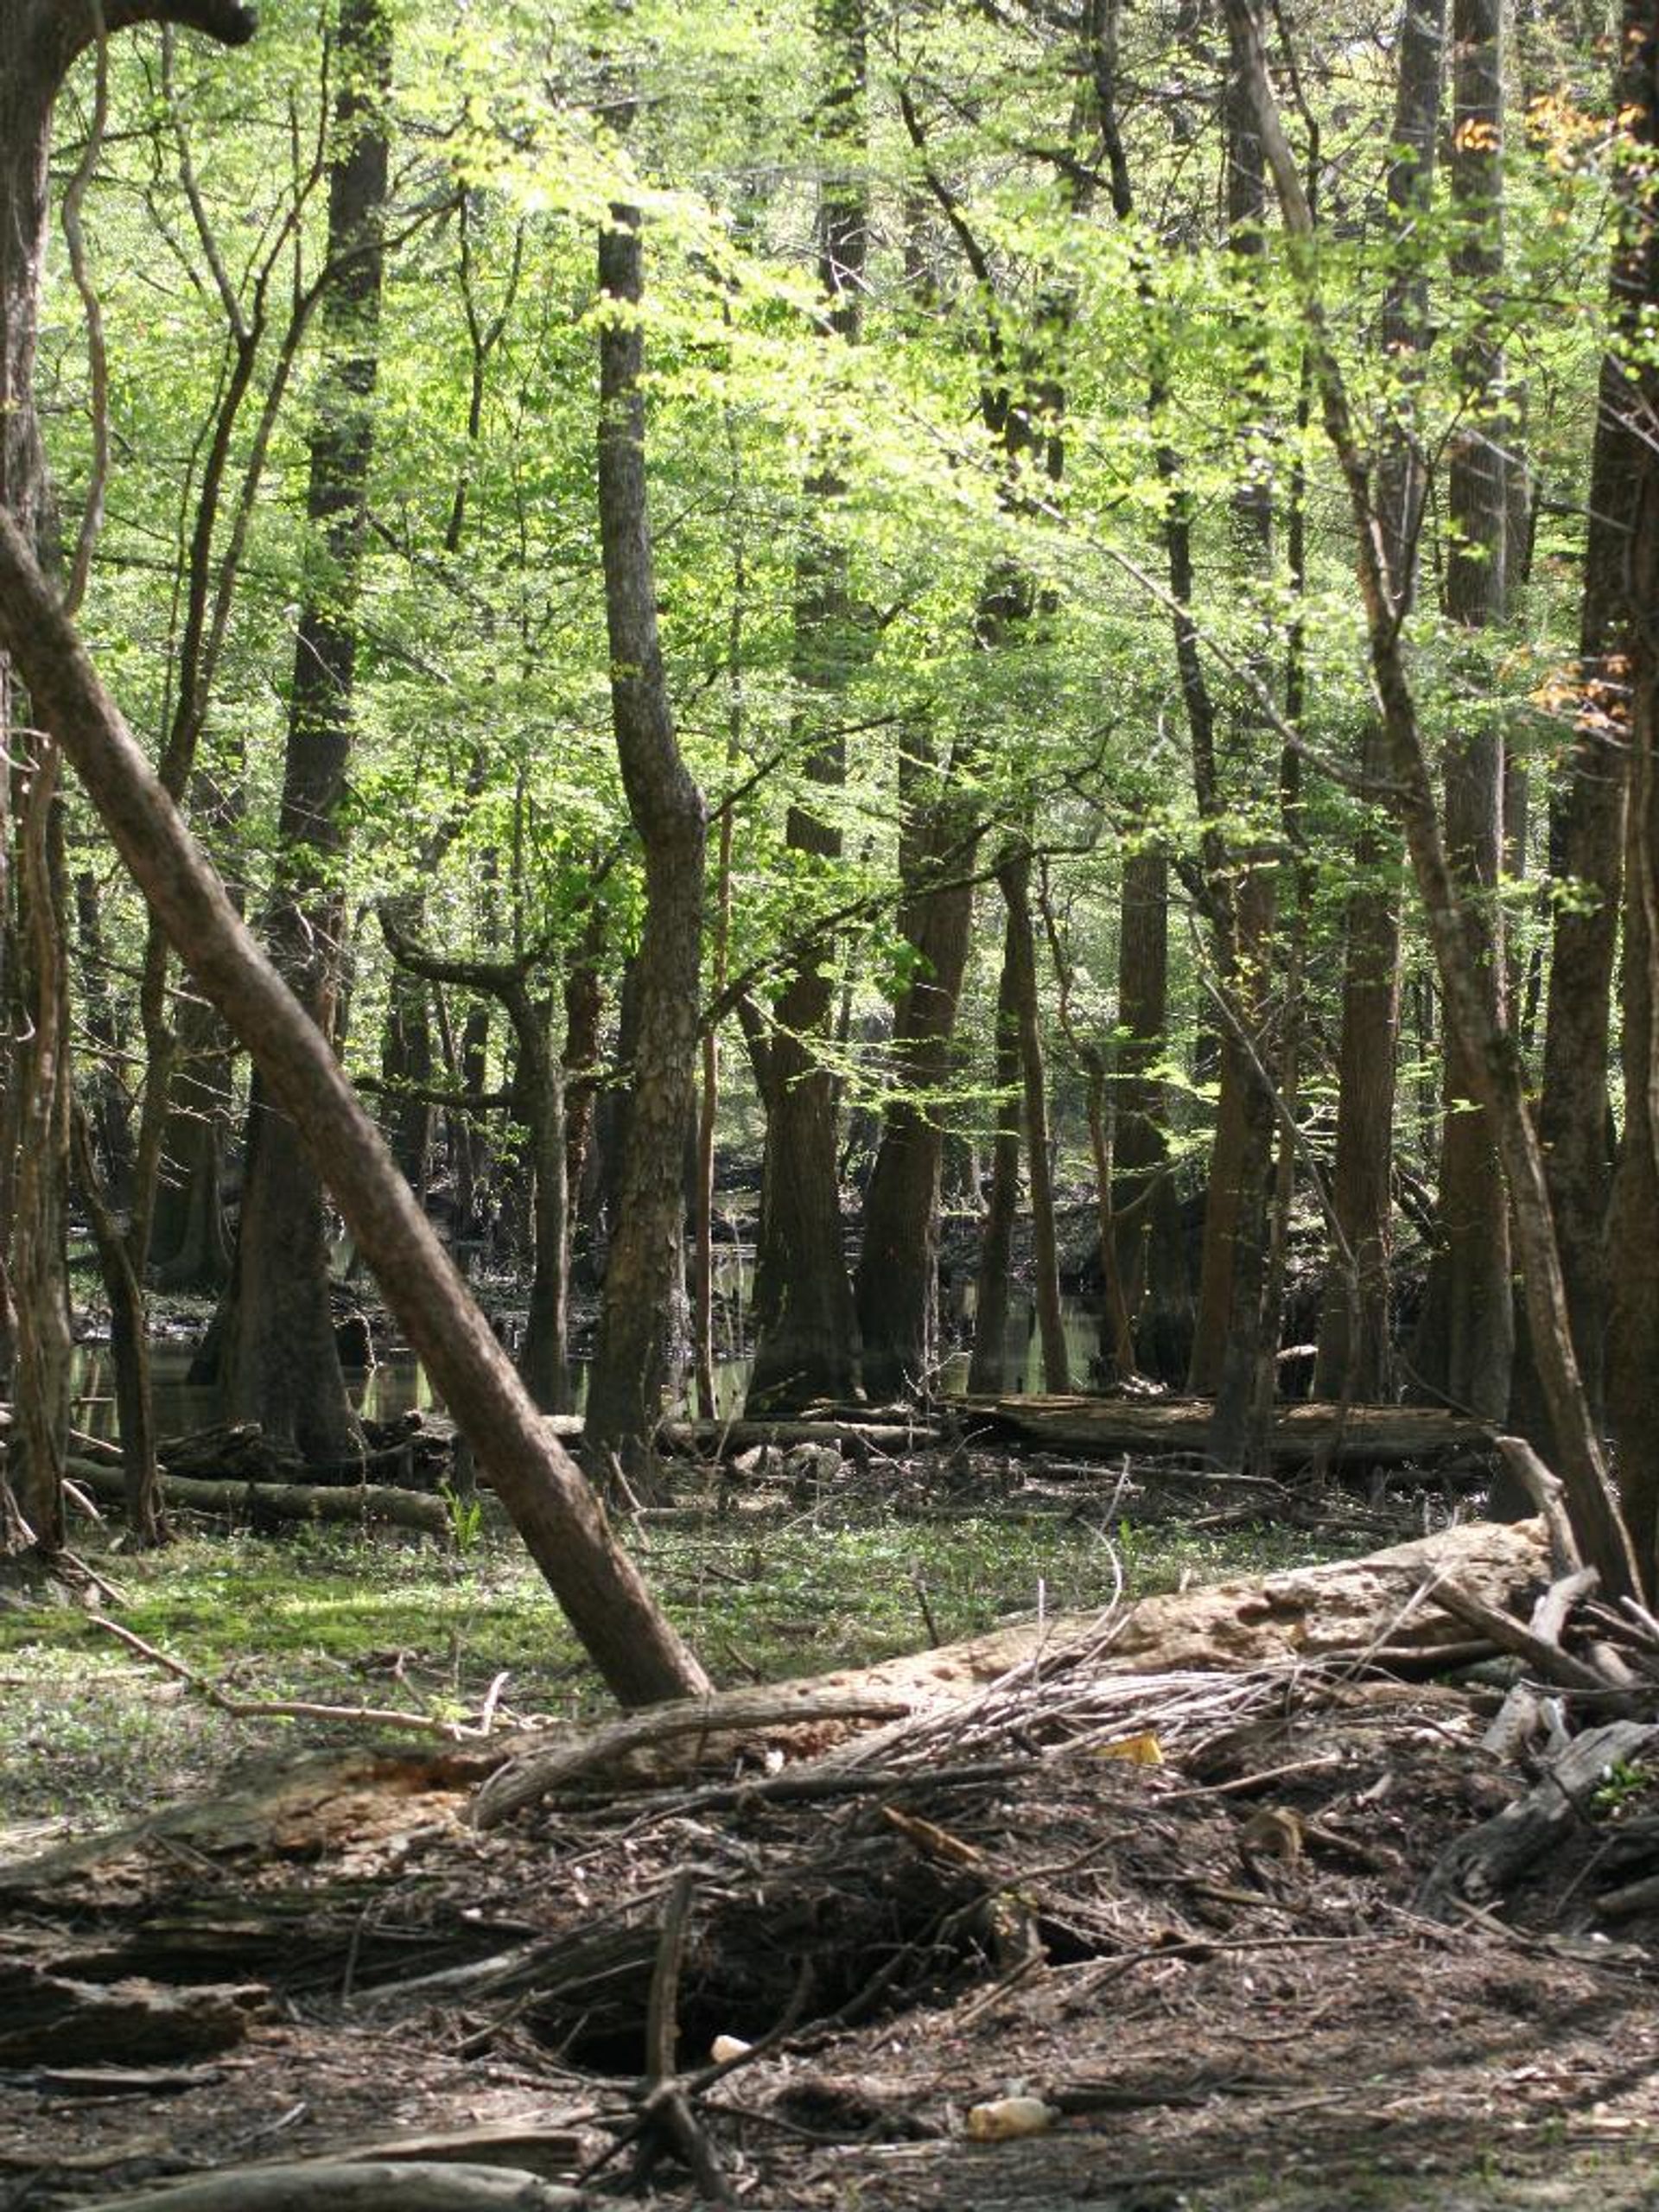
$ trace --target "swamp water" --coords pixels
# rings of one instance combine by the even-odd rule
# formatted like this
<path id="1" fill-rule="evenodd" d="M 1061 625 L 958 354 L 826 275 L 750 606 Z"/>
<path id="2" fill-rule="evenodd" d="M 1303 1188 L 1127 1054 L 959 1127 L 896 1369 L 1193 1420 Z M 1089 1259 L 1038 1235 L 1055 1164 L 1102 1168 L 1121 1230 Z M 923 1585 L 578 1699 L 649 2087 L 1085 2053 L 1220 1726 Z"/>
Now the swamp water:
<path id="1" fill-rule="evenodd" d="M 207 1428 L 223 1418 L 216 1388 L 188 1381 L 194 1345 L 158 1339 L 149 1347 L 156 1433 L 161 1439 L 181 1436 Z M 406 1351 L 394 1351 L 370 1370 L 346 1372 L 347 1389 L 357 1411 L 368 1421 L 392 1421 L 407 1413 L 441 1410 L 441 1402 L 417 1361 Z M 116 1433 L 112 1359 L 106 1345 L 88 1343 L 77 1348 L 72 1376 L 73 1425 L 91 1434 L 111 1440 Z M 1010 1300 L 1005 1345 L 1005 1395 L 1043 1391 L 1046 1381 L 1031 1300 L 1016 1297 Z M 1062 1301 L 1072 1389 L 1085 1388 L 1098 1342 L 1098 1319 L 1077 1299 Z M 715 1382 L 721 1418 L 735 1418 L 741 1410 L 752 1363 L 748 1357 L 717 1360 Z M 970 1351 L 965 1348 L 950 1352 L 940 1367 L 940 1388 L 949 1396 L 966 1390 Z M 588 1373 L 585 1362 L 572 1363 L 578 1414 L 585 1404 Z M 693 1408 L 683 1402 L 670 1413 L 688 1418 Z"/>

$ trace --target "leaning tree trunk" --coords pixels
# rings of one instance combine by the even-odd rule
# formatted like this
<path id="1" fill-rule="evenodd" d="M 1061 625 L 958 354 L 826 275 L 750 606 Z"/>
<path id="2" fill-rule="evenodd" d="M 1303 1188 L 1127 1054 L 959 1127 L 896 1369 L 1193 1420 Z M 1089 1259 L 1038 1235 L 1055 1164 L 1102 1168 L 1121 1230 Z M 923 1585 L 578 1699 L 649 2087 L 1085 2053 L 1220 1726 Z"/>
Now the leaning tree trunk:
<path id="1" fill-rule="evenodd" d="M 11 667 L 0 666 L 0 943 L 10 937 L 23 950 L 14 971 L 0 973 L 0 1013 L 12 1042 L 0 1091 L 0 1386 L 15 1397 L 23 1478 L 36 1539 L 49 1550 L 62 1540 L 59 1482 L 67 1426 L 68 1323 L 64 1231 L 69 1104 L 67 1020 L 63 1018 L 61 902 L 52 851 L 55 760 L 52 739 L 25 740 L 21 713 Z M 51 122 L 54 100 L 76 57 L 108 33 L 142 21 L 176 22 L 234 46 L 252 35 L 253 11 L 233 0 L 0 0 L 0 515 L 52 562 L 50 501 L 32 391 L 48 210 Z M 11 870 L 10 764 L 29 761 L 29 794 L 20 813 L 19 868 Z M 15 1541 L 22 1534 L 0 1484 L 0 1541 Z"/>
<path id="2" fill-rule="evenodd" d="M 324 310 L 324 338 L 332 355 L 309 437 L 308 515 L 317 565 L 300 615 L 285 755 L 277 880 L 267 924 L 273 957 L 326 1037 L 334 1033 L 343 913 L 337 874 L 345 837 L 342 809 L 352 741 L 357 642 L 355 609 L 367 512 L 389 156 L 385 107 L 391 76 L 391 28 L 384 0 L 344 0 L 339 27 L 334 150 L 329 171 L 328 260 L 339 271 Z M 230 1416 L 259 1423 L 275 1446 L 312 1463 L 338 1463 L 361 1450 L 361 1433 L 346 1394 L 334 1341 L 321 1181 L 296 1128 L 255 1077 L 251 1103 L 242 1208 L 233 1271 L 218 1325 L 219 1384 Z"/>
<path id="3" fill-rule="evenodd" d="M 644 853 L 647 909 L 637 961 L 639 1019 L 631 1083 L 626 1149 L 588 1399 L 585 1440 L 592 1459 L 645 1465 L 660 1409 L 668 1324 L 681 1280 L 687 1142 L 691 1133 L 697 1051 L 706 818 L 703 798 L 679 751 L 670 708 L 658 625 L 645 450 L 640 216 L 636 207 L 615 206 L 600 238 L 599 268 L 601 295 L 599 494 L 614 734 L 630 813 Z"/>
<path id="4" fill-rule="evenodd" d="M 0 639 L 27 679 L 37 717 L 54 731 L 143 894 L 203 989 L 254 1054 L 271 1095 L 298 1123 L 390 1305 L 595 1664 L 617 1697 L 628 1705 L 708 1691 L 705 1674 L 653 1604 L 634 1566 L 616 1544 L 594 1493 L 544 1424 L 416 1205 L 321 1033 L 253 940 L 112 704 L 15 525 L 0 512 Z"/>

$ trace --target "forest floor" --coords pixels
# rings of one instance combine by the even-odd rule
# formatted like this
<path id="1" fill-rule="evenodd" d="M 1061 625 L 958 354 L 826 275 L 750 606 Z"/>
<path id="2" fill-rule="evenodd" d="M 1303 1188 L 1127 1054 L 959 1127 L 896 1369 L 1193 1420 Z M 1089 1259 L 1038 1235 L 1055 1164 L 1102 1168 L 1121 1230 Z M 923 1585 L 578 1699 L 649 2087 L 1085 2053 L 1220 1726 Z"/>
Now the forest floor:
<path id="1" fill-rule="evenodd" d="M 359 1728 L 219 1712 L 194 1746 L 145 1745 L 103 1807 L 133 1817 L 111 1840 L 51 1800 L 23 1736 L 10 1740 L 28 1783 L 0 1839 L 0 2212 L 116 2202 L 171 2180 L 214 2174 L 227 2212 L 247 2165 L 380 2150 L 540 2171 L 601 2201 L 697 2202 L 689 2160 L 745 2205 L 994 2212 L 1090 2202 L 1123 2211 L 1534 2207 L 1601 2212 L 1659 2204 L 1659 1912 L 1631 1883 L 1659 1860 L 1659 1755 L 1611 1762 L 1546 1855 L 1501 1897 L 1451 1904 L 1434 1878 L 1450 1848 L 1526 1795 L 1541 1752 L 1483 1749 L 1503 1686 L 1423 1659 L 1401 1674 L 1320 1651 L 1297 1663 L 1126 1673 L 1105 1545 L 1153 1546 L 1132 1519 L 1157 1483 L 1071 1479 L 1069 1511 L 1039 1510 L 1053 1484 L 983 1466 L 994 1498 L 964 1499 L 962 1459 L 911 1471 L 912 1517 L 854 1571 L 909 1599 L 874 1643 L 915 1646 L 920 1613 L 951 1636 L 988 1624 L 950 1611 L 954 1585 L 930 1547 L 969 1522 L 992 1587 L 998 1522 L 1029 1591 L 1033 1518 L 1081 1541 L 1095 1586 L 1068 1586 L 1063 1548 L 1043 1554 L 1062 1601 L 1098 1607 L 1090 1632 L 1009 1624 L 977 1643 L 978 1688 L 875 1726 L 829 1711 L 783 1731 L 755 1723 L 611 1758 L 482 1827 L 480 1789 L 516 1739 L 474 1736 L 400 1751 Z M 742 1574 L 754 1589 L 799 1503 L 754 1497 L 741 1535 L 709 1521 L 699 1602 Z M 8 1702 L 23 1709 L 89 1641 L 22 1610 L 6 1624 Z M 1296 1539 L 1304 1557 L 1372 1546 L 1422 1515 L 1325 1496 Z M 896 1693 L 949 1672 L 947 1653 L 813 1676 L 822 1645 L 796 1647 L 806 1701 Z M 197 1704 L 183 1686 L 99 1644 L 122 1695 L 178 1714 Z M 200 1565 L 163 1638 L 211 1673 L 209 1582 Z M 1013 2095 L 1039 2102 L 1039 2133 L 977 2141 L 973 2107 Z M 813 1603 L 809 1577 L 718 1631 L 754 1654 L 755 1619 Z M 318 1635 L 332 1601 L 289 1548 L 289 1595 Z M 245 1637 L 251 1553 L 232 1547 L 221 1592 Z M 458 1712 L 474 1707 L 486 1638 L 451 1671 Z M 1197 1494 L 1179 1485 L 1183 1523 L 1233 1511 L 1236 1496 Z M 410 1702 L 420 1654 L 372 1655 Z M 821 1513 L 808 1536 L 834 1586 L 838 1529 Z M 694 1569 L 661 1535 L 657 1562 L 671 1589 Z M 714 2079 L 710 2055 L 721 2037 L 747 2044 Z M 156 1815 L 160 1774 L 186 1801 Z M 1251 1540 L 1286 1560 L 1286 1529 Z M 684 2098 L 648 2092 L 676 2068 Z M 1281 1579 L 1253 1609 L 1283 1613 Z M 261 1759 L 222 1772 L 238 1741 Z"/>

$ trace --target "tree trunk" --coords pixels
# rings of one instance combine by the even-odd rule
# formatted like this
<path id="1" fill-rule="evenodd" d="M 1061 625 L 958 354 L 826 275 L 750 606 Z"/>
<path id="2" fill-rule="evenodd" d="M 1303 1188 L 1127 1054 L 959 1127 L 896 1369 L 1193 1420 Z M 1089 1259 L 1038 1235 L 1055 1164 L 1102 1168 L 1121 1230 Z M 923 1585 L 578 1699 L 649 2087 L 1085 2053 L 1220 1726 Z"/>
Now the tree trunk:
<path id="1" fill-rule="evenodd" d="M 384 0 L 345 0 L 339 25 L 334 149 L 329 166 L 328 262 L 340 271 L 324 308 L 324 338 L 331 357 L 308 439 L 308 516 L 315 566 L 300 616 L 285 754 L 278 874 L 266 925 L 273 957 L 326 1037 L 334 1037 L 343 915 L 336 874 L 345 835 L 341 810 L 352 742 L 357 641 L 355 614 L 369 486 L 389 156 L 385 108 L 391 73 L 391 29 Z M 338 1464 L 361 1449 L 361 1433 L 346 1395 L 334 1340 L 321 1181 L 297 1131 L 256 1077 L 251 1100 L 242 1208 L 233 1271 L 219 1323 L 219 1386 L 230 1418 L 259 1422 L 275 1447 L 321 1464 Z"/>
<path id="2" fill-rule="evenodd" d="M 1274 1118 L 1267 1072 L 1277 1058 L 1269 1037 L 1278 919 L 1276 862 L 1249 833 L 1232 853 L 1218 818 L 1228 805 L 1205 718 L 1193 721 L 1195 793 L 1202 818 L 1218 988 L 1225 1000 L 1219 1093 L 1207 1197 L 1191 1389 L 1217 1396 L 1209 1452 L 1224 1466 L 1243 1466 L 1249 1458 L 1258 1368 L 1277 1347 L 1277 1315 L 1264 1309 Z M 1234 60 L 1226 92 L 1228 249 L 1238 297 L 1234 317 L 1245 336 L 1247 401 L 1253 417 L 1243 428 L 1243 469 L 1230 501 L 1231 552 L 1236 588 L 1250 598 L 1274 575 L 1274 498 L 1268 369 L 1255 333 L 1260 324 L 1259 268 L 1263 250 L 1266 196 L 1260 145 Z M 1227 728 L 1233 785 L 1249 793 L 1257 782 L 1263 734 L 1262 713 L 1249 695 L 1231 702 Z M 1249 664 L 1258 684 L 1272 683 L 1267 621 L 1257 614 L 1258 641 Z"/>
<path id="3" fill-rule="evenodd" d="M 1458 363 L 1466 413 L 1449 466 L 1446 594 L 1446 617 L 1465 641 L 1464 725 L 1445 746 L 1445 839 L 1465 911 L 1478 931 L 1478 971 L 1493 1028 L 1505 1026 L 1504 971 L 1497 893 L 1503 858 L 1503 735 L 1488 699 L 1486 634 L 1505 618 L 1507 493 L 1503 436 L 1503 358 L 1484 331 L 1464 343 Z M 1513 1344 L 1509 1215 L 1492 1117 L 1477 1103 L 1478 1083 L 1455 1027 L 1447 1027 L 1437 1231 L 1414 1361 L 1421 1386 L 1479 1417 L 1499 1420 L 1507 1409 Z M 1453 0 L 1453 129 L 1450 167 L 1452 197 L 1463 226 L 1452 266 L 1497 310 L 1496 289 L 1502 277 L 1503 0 Z"/>
<path id="4" fill-rule="evenodd" d="M 998 1106 L 989 1193 L 982 1230 L 974 1310 L 974 1334 L 967 1386 L 971 1393 L 999 1395 L 1005 1388 L 1007 1339 L 1014 1229 L 1017 1215 L 1023 1096 L 1015 932 L 1012 911 L 1005 913 L 1005 937 L 995 1018 L 994 1082 Z"/>
<path id="5" fill-rule="evenodd" d="M 1542 1162 L 1514 1038 L 1495 1022 L 1480 969 L 1482 938 L 1463 907 L 1442 837 L 1367 461 L 1329 334 L 1313 250 L 1316 234 L 1311 208 L 1273 96 L 1252 0 L 1226 0 L 1229 24 L 1243 60 L 1268 168 L 1281 208 L 1327 435 L 1344 481 L 1355 528 L 1358 575 L 1370 644 L 1370 671 L 1389 741 L 1390 801 L 1402 820 L 1452 1027 L 1455 1027 L 1478 1086 L 1478 1102 L 1493 1114 L 1515 1221 L 1529 1319 L 1557 1440 L 1570 1514 L 1584 1554 L 1615 1594 L 1639 1590 L 1642 1574 L 1605 1465 L 1573 1352 Z"/>
<path id="6" fill-rule="evenodd" d="M 900 760 L 901 874 L 906 888 L 899 916 L 900 931 L 916 952 L 915 974 L 896 1006 L 892 1056 L 897 1093 L 884 1108 L 881 1135 L 865 1198 L 862 1236 L 855 1285 L 866 1390 L 883 1402 L 930 1389 L 938 1361 L 937 1293 L 939 1181 L 944 1131 L 933 1096 L 946 1084 L 955 1063 L 954 1029 L 972 926 L 973 891 L 967 880 L 980 830 L 970 805 L 952 786 L 951 769 L 934 757 L 920 731 L 911 729 Z"/>
<path id="7" fill-rule="evenodd" d="M 818 1400 L 849 1401 L 861 1395 L 858 1325 L 845 1260 L 840 1198 L 837 1084 L 823 1053 L 834 1029 L 833 943 L 815 938 L 800 957 L 777 1001 L 755 1279 L 756 1313 L 761 1320 L 745 1410 L 785 1415 Z M 832 331 L 848 345 L 858 342 L 868 240 L 868 185 L 857 165 L 864 160 L 866 45 L 863 0 L 821 0 L 819 33 L 829 45 L 832 77 L 820 124 L 829 156 L 838 162 L 822 180 L 818 215 L 819 271 Z M 839 698 L 868 652 L 867 632 L 849 585 L 847 550 L 823 528 L 827 512 L 845 491 L 831 460 L 805 482 L 806 518 L 796 575 L 795 676 L 808 713 L 815 698 L 835 722 Z M 810 861 L 838 861 L 843 839 L 828 812 L 798 803 L 787 809 L 785 843 Z M 812 741 L 804 764 L 807 780 L 829 793 L 846 784 L 846 738 L 834 728 Z"/>
<path id="8" fill-rule="evenodd" d="M 1650 1587 L 1659 1580 L 1659 1426 L 1655 1418 L 1655 1376 L 1659 1374 L 1659 649 L 1652 612 L 1659 601 L 1659 468 L 1652 436 L 1659 387 L 1649 334 L 1659 302 L 1659 229 L 1653 198 L 1652 166 L 1659 143 L 1659 25 L 1647 0 L 1626 0 L 1617 107 L 1630 146 L 1614 278 L 1615 332 L 1601 393 L 1630 472 L 1626 547 L 1630 610 L 1630 794 L 1625 849 L 1623 1059 L 1627 1122 L 1612 1192 L 1608 1243 L 1607 1402 L 1624 1508 Z"/>
<path id="9" fill-rule="evenodd" d="M 1612 344 L 1601 365 L 1592 458 L 1578 660 L 1570 682 L 1577 728 L 1563 777 L 1550 798 L 1550 876 L 1569 893 L 1553 901 L 1549 984 L 1538 1116 L 1573 1341 L 1592 1410 L 1604 1405 L 1609 1287 L 1606 1240 L 1613 1169 L 1607 1074 L 1612 980 L 1618 929 L 1632 698 L 1632 631 L 1642 601 L 1632 591 L 1634 536 L 1648 476 L 1650 427 L 1631 350 L 1645 302 L 1659 296 L 1651 245 L 1637 211 L 1627 207 L 1611 286 Z M 1529 1333 L 1522 1332 L 1511 1420 L 1552 1463 L 1554 1449 Z M 1644 39 L 1628 58 L 1638 98 Z"/>
<path id="10" fill-rule="evenodd" d="M 618 205 L 601 236 L 598 268 L 605 308 L 601 327 L 600 516 L 609 644 L 613 728 L 630 814 L 644 851 L 647 908 L 637 962 L 639 1011 L 619 1217 L 611 1244 L 587 1409 L 586 1447 L 600 1465 L 609 1454 L 643 1466 L 658 1415 L 666 1362 L 665 1326 L 681 1288 L 686 1150 L 691 1128 L 697 1046 L 706 820 L 703 799 L 681 755 L 672 725 L 658 627 L 645 450 L 641 246 L 639 210 Z"/>
<path id="11" fill-rule="evenodd" d="M 0 1384 L 15 1397 L 25 1510 L 37 1541 L 48 1550 L 61 1546 L 60 1471 L 67 1426 L 68 1314 L 65 1235 L 70 1098 L 67 1005 L 62 988 L 62 874 L 54 817 L 56 762 L 52 740 L 25 738 L 11 669 L 0 665 L 0 938 L 15 932 L 20 956 L 15 973 L 0 973 L 0 1010 L 11 1040 L 0 1097 Z M 253 13 L 233 0 L 0 0 L 0 512 L 50 566 L 55 556 L 54 526 L 32 390 L 47 219 L 51 120 L 54 99 L 75 58 L 104 35 L 142 21 L 175 21 L 233 46 L 252 35 Z M 17 868 L 10 870 L 14 766 L 28 761 L 29 792 L 16 812 Z M 20 1533 L 8 1498 L 0 1496 L 0 1541 Z"/>
<path id="12" fill-rule="evenodd" d="M 1067 1395 L 1071 1389 L 1068 1351 L 1062 1319 L 1046 1081 L 1038 993 L 1034 936 L 1030 902 L 1031 852 L 1024 844 L 997 871 L 1008 917 L 1007 956 L 1013 965 L 1013 999 L 1017 1020 L 1033 1229 L 1033 1298 L 1044 1369 L 1044 1388 L 1049 1395 Z"/>
<path id="13" fill-rule="evenodd" d="M 232 1058 L 223 1026 L 212 1008 L 186 998 L 177 1016 L 175 1065 L 161 1141 L 160 1175 L 154 1199 L 149 1247 L 156 1280 L 163 1289 L 218 1292 L 229 1281 L 233 1252 L 222 1196 L 226 1139 L 232 1107 Z"/>
<path id="14" fill-rule="evenodd" d="M 1316 1395 L 1333 1400 L 1384 1401 L 1394 1391 L 1390 1301 L 1393 1135 L 1400 1010 L 1400 910 L 1393 875 L 1399 839 L 1380 814 L 1367 812 L 1355 842 L 1354 886 L 1346 900 L 1332 1204 L 1353 1263 L 1355 1282 L 1333 1268 L 1322 1303 L 1314 1386 Z M 1428 341 L 1427 299 L 1416 234 L 1432 184 L 1443 70 L 1446 0 L 1402 0 L 1397 39 L 1398 70 L 1392 140 L 1398 151 L 1387 179 L 1390 220 L 1401 261 L 1385 291 L 1380 331 L 1381 346 L 1409 391 Z M 1425 489 L 1422 460 L 1410 429 L 1395 421 L 1386 433 L 1378 463 L 1378 521 L 1395 597 L 1403 608 L 1412 603 Z M 1367 720 L 1359 762 L 1366 786 L 1375 788 L 1386 774 L 1386 737 L 1378 719 Z"/>
<path id="15" fill-rule="evenodd" d="M 1171 1105 L 1165 1084 L 1153 1071 L 1167 1046 L 1168 862 L 1162 851 L 1138 843 L 1124 859 L 1120 899 L 1116 1072 L 1113 1090 L 1114 1214 L 1119 1274 L 1135 1336 L 1137 1365 L 1147 1376 L 1173 1387 L 1183 1381 L 1191 1358 L 1193 1328 L 1192 1291 L 1178 1194 L 1169 1160 Z"/>
<path id="16" fill-rule="evenodd" d="M 317 1027 L 253 941 L 105 693 L 15 526 L 0 513 L 0 639 L 28 680 L 37 715 L 56 732 L 132 874 L 203 990 L 254 1052 L 271 1095 L 300 1122 L 389 1304 L 607 1682 L 624 1704 L 707 1692 L 707 1676 L 652 1601 L 634 1567 L 616 1545 L 595 1497 L 534 1408 L 483 1317 L 468 1296 Z"/>

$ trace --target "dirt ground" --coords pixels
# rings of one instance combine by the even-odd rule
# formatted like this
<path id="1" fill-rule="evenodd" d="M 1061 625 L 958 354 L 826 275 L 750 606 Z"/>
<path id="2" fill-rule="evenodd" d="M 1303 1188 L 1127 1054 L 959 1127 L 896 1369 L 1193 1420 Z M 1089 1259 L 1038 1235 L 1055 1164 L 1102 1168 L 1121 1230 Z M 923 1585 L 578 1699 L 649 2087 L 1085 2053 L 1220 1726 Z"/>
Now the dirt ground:
<path id="1" fill-rule="evenodd" d="M 1613 1767 L 1573 1809 L 1563 1840 L 1503 1897 L 1430 1912 L 1425 1885 L 1445 1850 L 1526 1792 L 1529 1766 L 1479 1748 L 1502 1689 L 1488 1681 L 1403 1681 L 1335 1662 L 1100 1684 L 1084 1659 L 963 1707 L 858 1737 L 844 1722 L 682 1744 L 591 1773 L 492 1828 L 474 1826 L 480 1755 L 349 1760 L 270 1776 L 104 1844 L 0 1866 L 0 2208 L 51 2212 L 247 2163 L 398 2145 L 405 2155 L 468 2156 L 580 2183 L 585 2196 L 688 2205 L 717 2184 L 743 2205 L 1027 2212 L 1087 2202 L 1129 2212 L 1324 2207 L 1561 2208 L 1598 2212 L 1659 2203 L 1659 1910 L 1630 1890 L 1659 1860 L 1659 1790 L 1639 1760 Z M 1003 2141 L 972 2140 L 973 2107 L 1011 2095 L 1039 2101 L 1041 2132 Z M 682 2083 L 690 2134 L 677 2133 L 645 2090 L 667 2070 Z M 711 2079 L 716 2037 L 753 2045 Z"/>

